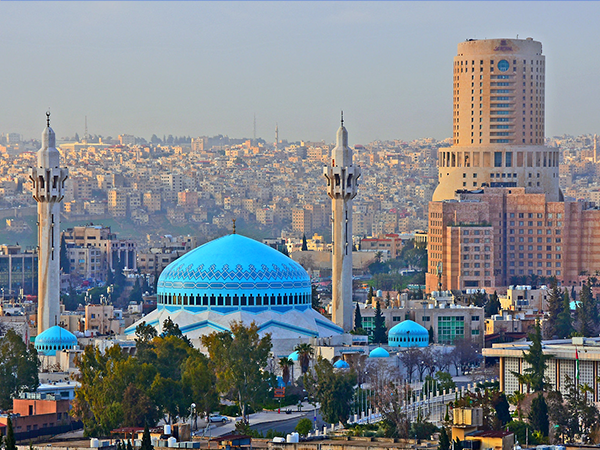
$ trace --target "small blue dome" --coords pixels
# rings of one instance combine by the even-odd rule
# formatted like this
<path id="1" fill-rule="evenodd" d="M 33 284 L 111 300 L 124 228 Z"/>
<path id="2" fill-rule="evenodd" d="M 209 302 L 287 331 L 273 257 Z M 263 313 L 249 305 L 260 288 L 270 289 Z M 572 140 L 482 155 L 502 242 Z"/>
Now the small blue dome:
<path id="1" fill-rule="evenodd" d="M 389 330 L 388 337 L 388 345 L 395 347 L 427 347 L 429 344 L 429 334 L 427 329 L 411 320 L 404 320 Z"/>
<path id="2" fill-rule="evenodd" d="M 373 349 L 369 354 L 369 358 L 387 358 L 391 355 L 386 350 L 380 347 Z"/>
<path id="3" fill-rule="evenodd" d="M 35 339 L 34 346 L 38 352 L 44 355 L 52 356 L 56 354 L 56 351 L 75 348 L 78 342 L 76 336 L 67 330 L 59 326 L 54 326 L 39 334 Z"/>
<path id="4" fill-rule="evenodd" d="M 299 355 L 298 351 L 295 351 L 289 355 L 288 358 L 289 359 L 293 361 L 298 361 L 299 359 Z"/>
<path id="5" fill-rule="evenodd" d="M 333 367 L 337 369 L 346 369 L 350 368 L 349 364 L 345 361 L 340 359 L 333 364 Z"/>

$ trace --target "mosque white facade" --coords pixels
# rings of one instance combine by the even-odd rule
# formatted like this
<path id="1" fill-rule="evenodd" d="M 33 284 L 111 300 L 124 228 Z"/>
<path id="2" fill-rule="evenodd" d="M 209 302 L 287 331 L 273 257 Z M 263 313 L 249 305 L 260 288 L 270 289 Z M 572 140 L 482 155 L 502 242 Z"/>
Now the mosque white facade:
<path id="1" fill-rule="evenodd" d="M 55 134 L 50 125 L 50 114 L 47 112 L 47 125 L 42 134 L 42 145 L 37 154 L 37 164 L 35 168 L 30 168 L 29 175 L 33 189 L 33 198 L 37 201 L 38 212 L 38 334 L 58 324 L 60 319 L 60 203 L 64 197 L 65 187 L 65 181 L 68 175 L 68 169 L 60 167 L 60 154 L 55 145 Z"/>
<path id="2" fill-rule="evenodd" d="M 157 309 L 125 330 L 125 334 L 131 338 L 135 338 L 135 328 L 143 322 L 156 327 L 161 333 L 164 320 L 170 317 L 187 337 L 199 348 L 202 336 L 217 331 L 229 330 L 231 321 L 240 321 L 248 325 L 253 322 L 257 323 L 261 336 L 270 332 L 273 342 L 273 351 L 277 354 L 290 350 L 300 342 L 306 342 L 311 338 L 333 337 L 343 334 L 343 329 L 321 315 L 312 308 L 311 285 L 307 272 L 297 263 L 273 248 L 252 239 L 236 234 L 230 234 L 205 244 L 184 255 L 165 268 L 159 278 L 157 289 Z"/>

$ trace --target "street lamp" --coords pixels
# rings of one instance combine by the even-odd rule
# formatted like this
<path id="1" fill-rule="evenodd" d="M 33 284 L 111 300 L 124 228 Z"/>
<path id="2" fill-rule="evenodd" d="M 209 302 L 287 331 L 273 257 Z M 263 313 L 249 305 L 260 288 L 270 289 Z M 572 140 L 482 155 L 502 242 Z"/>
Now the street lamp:
<path id="1" fill-rule="evenodd" d="M 190 407 L 190 429 L 193 430 L 193 422 L 194 414 L 196 406 L 195 402 L 194 404 L 193 402 Z"/>

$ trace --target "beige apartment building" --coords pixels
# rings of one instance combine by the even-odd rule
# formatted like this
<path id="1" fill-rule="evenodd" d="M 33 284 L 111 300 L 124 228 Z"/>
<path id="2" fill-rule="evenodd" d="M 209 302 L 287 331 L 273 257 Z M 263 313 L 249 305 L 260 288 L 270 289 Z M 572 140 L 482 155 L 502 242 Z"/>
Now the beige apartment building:
<path id="1" fill-rule="evenodd" d="M 122 314 L 121 310 L 114 310 L 113 305 L 107 305 L 89 304 L 85 306 L 85 330 L 95 332 L 101 335 L 112 334 L 120 334 L 120 319 L 122 319 Z"/>
<path id="2" fill-rule="evenodd" d="M 116 189 L 110 189 L 108 192 L 108 210 L 110 214 L 114 217 L 121 218 L 127 217 L 128 211 L 128 196 L 126 192 Z"/>

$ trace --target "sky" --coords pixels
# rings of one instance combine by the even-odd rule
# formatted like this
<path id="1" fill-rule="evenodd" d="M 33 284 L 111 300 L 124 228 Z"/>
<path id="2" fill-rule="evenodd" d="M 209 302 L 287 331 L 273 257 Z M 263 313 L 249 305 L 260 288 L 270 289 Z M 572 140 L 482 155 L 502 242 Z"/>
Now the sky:
<path id="1" fill-rule="evenodd" d="M 546 61 L 546 136 L 600 133 L 598 110 L 600 103 L 600 60 L 597 49 L 600 38 L 600 2 L 551 1 L 451 2 L 402 1 L 370 2 L 351 1 L 183 2 L 0 2 L 0 133 L 17 132 L 27 139 L 39 137 L 45 124 L 45 113 L 50 107 L 53 127 L 58 137 L 83 135 L 86 115 L 89 133 L 110 136 L 131 134 L 149 139 L 151 135 L 253 137 L 256 116 L 256 136 L 273 142 L 277 122 L 280 139 L 334 142 L 342 109 L 351 145 L 377 140 L 433 138 L 444 139 L 452 135 L 452 65 L 458 43 L 467 39 L 531 37 L 542 42 Z"/>

